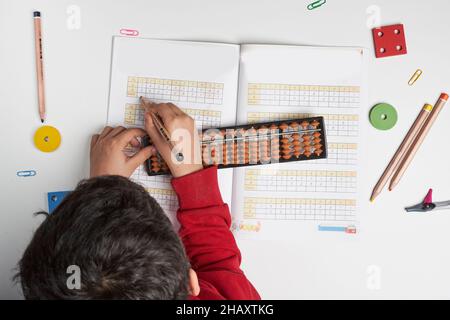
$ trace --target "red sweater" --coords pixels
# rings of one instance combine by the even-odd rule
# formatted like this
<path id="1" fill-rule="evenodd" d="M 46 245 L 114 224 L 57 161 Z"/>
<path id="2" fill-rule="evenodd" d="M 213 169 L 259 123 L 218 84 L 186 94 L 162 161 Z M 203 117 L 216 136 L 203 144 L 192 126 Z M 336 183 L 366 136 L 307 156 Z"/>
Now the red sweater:
<path id="1" fill-rule="evenodd" d="M 232 300 L 245 299 L 261 299 L 258 293 L 240 268 L 241 256 L 230 228 L 231 218 L 228 206 L 223 202 L 218 185 L 217 176 L 217 168 L 213 166 L 179 178 L 172 179 L 172 185 L 178 196 L 179 206 L 177 217 L 181 225 L 179 234 L 183 242 L 192 267 L 196 272 L 199 279 L 200 293 L 197 297 L 190 297 L 190 299 L 208 300 L 217 299 L 228 299 Z"/>

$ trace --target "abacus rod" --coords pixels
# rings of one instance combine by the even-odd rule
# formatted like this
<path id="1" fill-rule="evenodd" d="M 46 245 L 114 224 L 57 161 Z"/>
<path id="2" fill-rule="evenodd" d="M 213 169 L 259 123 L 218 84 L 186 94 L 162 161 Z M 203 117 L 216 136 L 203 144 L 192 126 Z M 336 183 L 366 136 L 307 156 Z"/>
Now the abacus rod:
<path id="1" fill-rule="evenodd" d="M 322 129 L 310 129 L 312 130 L 294 131 L 290 131 L 273 134 L 270 133 L 266 134 L 252 135 L 239 137 L 235 137 L 231 139 L 214 139 L 203 141 L 202 139 L 202 144 L 210 144 L 218 141 L 223 142 L 231 141 L 246 140 L 250 140 L 251 137 L 252 139 L 257 141 L 259 140 L 258 138 L 260 137 L 267 136 L 267 138 L 277 136 L 287 135 L 291 135 L 296 133 L 303 134 L 309 133 L 318 132 L 322 131 Z"/>

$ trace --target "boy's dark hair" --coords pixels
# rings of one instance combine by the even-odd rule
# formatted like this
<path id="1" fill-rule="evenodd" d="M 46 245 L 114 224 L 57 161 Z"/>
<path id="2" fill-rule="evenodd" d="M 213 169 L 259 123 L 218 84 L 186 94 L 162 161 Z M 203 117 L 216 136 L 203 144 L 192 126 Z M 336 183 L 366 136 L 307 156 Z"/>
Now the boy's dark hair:
<path id="1" fill-rule="evenodd" d="M 156 201 L 140 186 L 125 178 L 117 176 L 104 176 L 81 181 L 76 189 L 67 196 L 51 215 L 47 216 L 35 233 L 18 266 L 19 271 L 15 278 L 21 282 L 25 298 L 30 299 L 186 299 L 188 295 L 188 276 L 190 267 L 182 244 L 168 219 Z M 67 282 L 72 273 L 68 272 L 68 266 L 78 266 L 81 274 L 81 289 L 69 289 Z"/>

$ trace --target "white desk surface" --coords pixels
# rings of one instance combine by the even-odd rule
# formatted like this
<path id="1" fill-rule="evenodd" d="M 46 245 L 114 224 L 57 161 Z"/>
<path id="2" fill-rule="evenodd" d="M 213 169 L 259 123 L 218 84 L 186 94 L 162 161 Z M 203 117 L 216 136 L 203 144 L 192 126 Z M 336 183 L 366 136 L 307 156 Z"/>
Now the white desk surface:
<path id="1" fill-rule="evenodd" d="M 369 104 L 366 109 L 382 100 L 393 104 L 399 112 L 399 121 L 393 130 L 383 132 L 373 129 L 368 122 L 368 152 L 370 179 L 364 182 L 367 196 L 422 105 L 426 102 L 434 103 L 441 91 L 450 90 L 449 1 L 328 0 L 322 7 L 312 11 L 306 10 L 307 0 L 229 0 L 225 1 L 193 0 L 88 1 L 0 0 L 0 82 L 1 112 L 0 143 L 2 151 L 0 170 L 0 299 L 21 298 L 20 290 L 12 284 L 13 269 L 35 229 L 42 219 L 31 214 L 46 207 L 46 193 L 50 191 L 71 190 L 81 178 L 87 177 L 89 136 L 104 126 L 106 119 L 110 70 L 112 37 L 122 28 L 138 29 L 142 37 L 240 43 L 266 43 L 312 45 L 361 46 L 373 49 L 371 32 L 366 23 L 371 16 L 365 11 L 375 3 L 381 11 L 381 25 L 404 23 L 409 53 L 405 56 L 383 59 L 369 58 Z M 402 207 L 418 202 L 431 186 L 436 200 L 450 200 L 449 110 L 444 110 L 398 188 L 392 193 L 385 192 L 361 214 L 363 231 L 359 237 L 348 241 L 330 241 L 327 246 L 318 246 L 304 239 L 287 247 L 271 242 L 245 240 L 239 242 L 243 257 L 243 268 L 263 297 L 268 299 L 349 298 L 450 298 L 450 212 L 413 215 L 406 214 Z M 33 133 L 40 125 L 37 112 L 33 23 L 32 10 L 41 10 L 43 17 L 43 32 L 48 122 L 61 130 L 63 139 L 60 149 L 52 154 L 40 153 L 32 144 Z M 78 31 L 66 28 L 69 5 L 77 5 L 81 10 L 81 27 Z M 408 79 L 418 67 L 425 72 L 413 87 L 407 85 Z M 35 169 L 38 175 L 31 178 L 17 178 L 16 171 Z"/>

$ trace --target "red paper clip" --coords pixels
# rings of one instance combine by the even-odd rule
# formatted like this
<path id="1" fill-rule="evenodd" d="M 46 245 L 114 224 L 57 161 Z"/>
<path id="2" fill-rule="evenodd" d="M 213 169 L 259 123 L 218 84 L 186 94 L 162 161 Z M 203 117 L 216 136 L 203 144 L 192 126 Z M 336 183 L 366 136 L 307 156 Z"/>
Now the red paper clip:
<path id="1" fill-rule="evenodd" d="M 137 36 L 139 35 L 139 31 L 138 30 L 128 29 L 121 29 L 120 32 L 120 34 L 128 36 Z"/>

